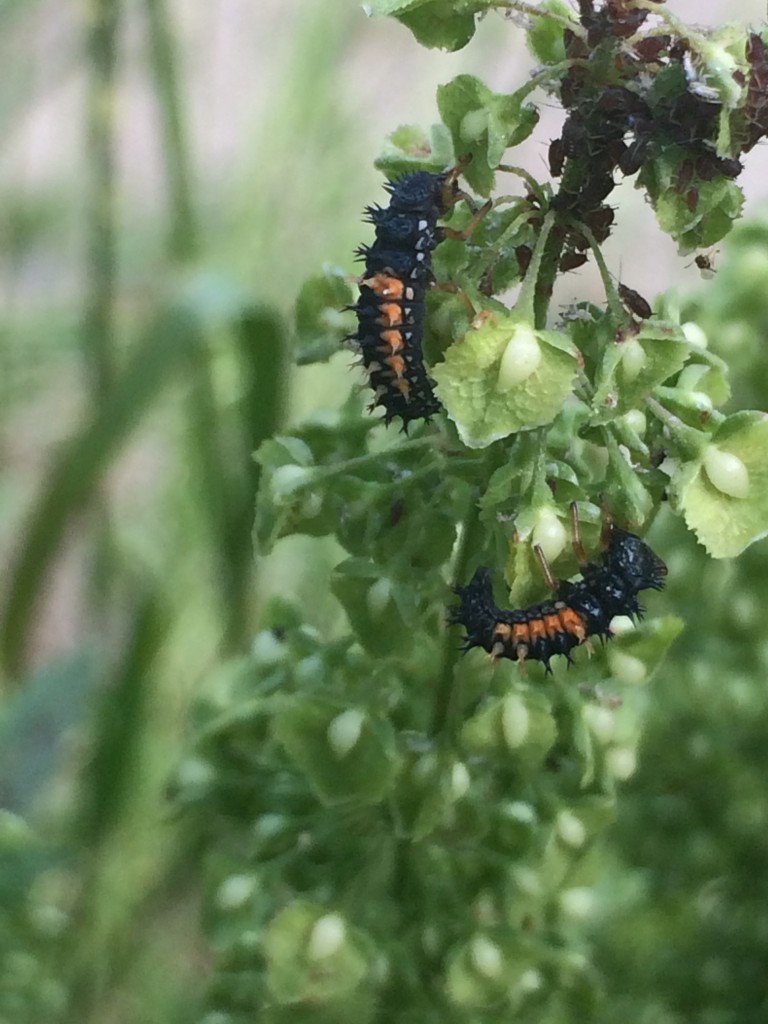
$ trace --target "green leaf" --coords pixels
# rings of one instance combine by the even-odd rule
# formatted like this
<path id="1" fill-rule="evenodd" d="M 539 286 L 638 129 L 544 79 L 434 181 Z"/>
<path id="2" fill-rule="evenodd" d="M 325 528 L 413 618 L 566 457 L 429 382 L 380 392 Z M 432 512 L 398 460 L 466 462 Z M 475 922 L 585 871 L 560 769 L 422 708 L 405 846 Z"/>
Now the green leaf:
<path id="1" fill-rule="evenodd" d="M 744 411 L 729 417 L 713 434 L 710 445 L 704 449 L 700 459 L 682 464 L 672 478 L 672 495 L 677 506 L 682 510 L 686 522 L 711 556 L 718 558 L 734 557 L 768 532 L 768 460 L 764 457 L 768 447 L 768 415 L 761 412 Z M 722 467 L 722 474 L 718 472 L 718 465 Z"/>
<path id="2" fill-rule="evenodd" d="M 565 0 L 545 0 L 537 7 L 541 14 L 532 18 L 527 33 L 527 43 L 532 54 L 541 64 L 553 64 L 563 62 L 566 58 L 564 39 L 564 26 L 554 19 L 548 18 L 544 12 L 551 12 L 573 22 L 574 26 L 579 26 L 573 10 Z"/>
<path id="3" fill-rule="evenodd" d="M 609 436 L 607 442 L 609 461 L 607 478 L 613 481 L 610 491 L 612 498 L 612 512 L 622 520 L 637 525 L 642 525 L 650 513 L 653 505 L 652 497 L 639 479 L 637 470 L 627 460 L 615 440 Z"/>
<path id="4" fill-rule="evenodd" d="M 354 941 L 361 938 L 357 930 L 352 931 L 341 914 L 330 914 L 321 906 L 304 901 L 295 900 L 278 913 L 270 923 L 263 938 L 263 948 L 267 963 L 267 983 L 273 997 L 278 1003 L 292 1005 L 307 1002 L 321 1005 L 351 993 L 365 981 L 369 968 L 365 941 Z"/>
<path id="5" fill-rule="evenodd" d="M 683 630 L 684 624 L 682 620 L 674 616 L 648 619 L 639 624 L 636 629 L 623 632 L 612 641 L 607 650 L 608 665 L 615 678 L 626 685 L 639 685 L 648 681 L 665 658 L 670 647 Z"/>
<path id="6" fill-rule="evenodd" d="M 344 704 L 305 697 L 300 700 L 292 701 L 276 715 L 272 728 L 274 736 L 282 745 L 293 762 L 304 774 L 319 799 L 327 805 L 349 802 L 377 803 L 391 787 L 398 765 L 394 734 L 388 722 L 363 714 L 357 741 L 342 755 L 333 746 L 333 721 L 350 709 Z"/>
<path id="7" fill-rule="evenodd" d="M 740 215 L 744 200 L 743 191 L 733 180 L 722 177 L 718 177 L 710 181 L 699 181 L 695 190 L 695 204 L 689 198 L 690 192 L 680 193 L 671 186 L 652 197 L 659 226 L 675 239 L 682 253 L 712 246 L 728 233 L 733 223 Z"/>
<path id="8" fill-rule="evenodd" d="M 384 150 L 375 162 L 375 166 L 384 172 L 391 178 L 396 178 L 405 173 L 416 170 L 426 170 L 436 174 L 456 163 L 451 136 L 446 127 L 440 123 L 431 126 L 428 136 L 420 127 L 408 125 L 401 126 L 387 138 Z"/>
<path id="9" fill-rule="evenodd" d="M 342 312 L 342 308 L 353 301 L 352 290 L 342 271 L 334 268 L 328 268 L 324 274 L 311 277 L 304 282 L 296 300 L 295 315 L 297 342 L 296 361 L 300 365 L 326 361 L 339 351 L 341 340 L 355 328 L 351 313 Z"/>
<path id="10" fill-rule="evenodd" d="M 462 341 L 447 350 L 444 362 L 434 368 L 433 375 L 438 384 L 438 394 L 464 443 L 471 448 L 483 448 L 510 434 L 544 425 L 552 421 L 571 392 L 577 365 L 577 351 L 566 334 L 533 330 L 512 316 L 503 318 L 492 315 L 479 328 L 471 329 Z"/>
<path id="11" fill-rule="evenodd" d="M 396 585 L 382 573 L 381 567 L 363 558 L 350 558 L 336 567 L 331 582 L 331 590 L 342 604 L 357 638 L 364 647 L 374 655 L 389 654 L 406 654 L 412 643 L 412 634 L 400 614 L 393 593 Z"/>
<path id="12" fill-rule="evenodd" d="M 537 769 L 554 743 L 557 732 L 550 702 L 548 698 L 519 682 L 503 698 L 489 699 L 465 722 L 461 732 L 462 745 L 471 754 L 487 754 L 493 752 L 504 756 L 505 760 L 521 774 L 529 774 Z"/>
<path id="13" fill-rule="evenodd" d="M 472 39 L 476 29 L 477 14 L 490 6 L 489 0 L 463 0 L 460 12 L 454 0 L 426 0 L 428 2 L 408 5 L 408 9 L 395 15 L 410 30 L 417 40 L 426 47 L 442 49 L 451 52 L 461 49 Z"/>
<path id="14" fill-rule="evenodd" d="M 533 130 L 539 117 L 533 107 L 522 106 L 522 99 L 515 94 L 510 95 L 494 93 L 477 78 L 470 75 L 460 75 L 447 84 L 438 87 L 437 98 L 440 115 L 451 133 L 456 159 L 471 155 L 471 160 L 464 171 L 464 177 L 477 192 L 485 196 L 489 195 L 495 183 L 495 170 L 507 149 L 522 142 Z"/>
<path id="15" fill-rule="evenodd" d="M 690 347 L 679 325 L 653 319 L 644 323 L 637 332 L 623 331 L 604 351 L 597 377 L 593 406 L 595 413 L 592 418 L 592 423 L 604 422 L 641 405 L 653 388 L 677 373 L 683 366 L 689 353 Z"/>

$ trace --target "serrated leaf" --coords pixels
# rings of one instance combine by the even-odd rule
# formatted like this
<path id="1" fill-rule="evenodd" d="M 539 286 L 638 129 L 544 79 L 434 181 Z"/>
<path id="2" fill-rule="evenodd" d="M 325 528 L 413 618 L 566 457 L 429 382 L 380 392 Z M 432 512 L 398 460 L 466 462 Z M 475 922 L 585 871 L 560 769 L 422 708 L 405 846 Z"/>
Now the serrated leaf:
<path id="1" fill-rule="evenodd" d="M 547 17 L 543 14 L 532 18 L 526 35 L 528 47 L 535 58 L 542 64 L 554 64 L 562 62 L 566 59 L 564 40 L 564 26 L 556 21 Z M 573 22 L 574 26 L 578 25 L 573 9 L 563 0 L 546 0 L 538 6 L 541 12 L 552 12 Z"/>
<path id="2" fill-rule="evenodd" d="M 495 171 L 506 149 L 521 142 L 530 135 L 539 117 L 534 108 L 523 106 L 520 98 L 515 94 L 496 94 L 473 75 L 460 75 L 447 84 L 438 87 L 437 98 L 440 115 L 451 133 L 456 157 L 471 156 L 471 160 L 464 171 L 464 176 L 475 191 L 484 196 L 489 195 L 495 183 Z"/>
<path id="3" fill-rule="evenodd" d="M 476 15 L 490 6 L 487 0 L 465 1 L 460 11 L 452 0 L 427 0 L 427 3 L 411 4 L 407 9 L 395 15 L 413 34 L 422 45 L 451 52 L 461 49 L 470 41 L 476 31 Z"/>
<path id="4" fill-rule="evenodd" d="M 304 282 L 297 298 L 295 308 L 297 343 L 296 361 L 301 365 L 326 361 L 338 351 L 341 341 L 355 326 L 350 313 L 341 310 L 353 300 L 352 290 L 341 270 L 329 269 L 324 274 L 311 277 Z"/>
<path id="5" fill-rule="evenodd" d="M 428 136 L 419 126 L 406 125 L 401 126 L 387 138 L 383 152 L 375 161 L 375 166 L 386 173 L 391 178 L 396 178 L 408 172 L 416 170 L 427 170 L 435 174 L 456 163 L 451 137 L 447 128 L 441 124 L 431 125 Z"/>
<path id="6" fill-rule="evenodd" d="M 393 782 L 398 763 L 393 730 L 388 722 L 366 716 L 358 740 L 343 758 L 335 754 L 330 744 L 328 731 L 333 720 L 347 708 L 343 705 L 329 701 L 313 700 L 305 696 L 301 700 L 293 701 L 277 714 L 272 725 L 273 734 L 323 803 L 330 805 L 352 801 L 375 804 L 383 797 Z"/>
<path id="7" fill-rule="evenodd" d="M 682 509 L 686 523 L 711 556 L 718 558 L 735 557 L 751 544 L 768 533 L 768 461 L 765 456 L 768 446 L 768 417 L 765 413 L 748 411 L 730 416 L 712 436 L 712 445 L 742 461 L 748 475 L 748 491 L 745 497 L 733 497 L 714 485 L 704 466 L 703 459 L 682 464 L 672 480 L 673 497 L 678 507 Z"/>
<path id="8" fill-rule="evenodd" d="M 305 1001 L 317 1007 L 341 996 L 347 996 L 363 982 L 368 972 L 368 963 L 358 943 L 349 941 L 350 937 L 357 937 L 356 931 L 350 936 L 350 930 L 342 923 L 344 939 L 332 953 L 321 960 L 322 968 L 309 956 L 315 927 L 328 915 L 324 907 L 301 900 L 295 900 L 281 910 L 268 925 L 263 938 L 263 948 L 266 959 L 266 981 L 273 999 L 290 1007 L 291 1014 L 295 1014 L 295 1006 Z"/>
<path id="9" fill-rule="evenodd" d="M 412 635 L 399 613 L 398 606 L 393 593 L 395 585 L 384 576 L 380 567 L 364 558 L 350 558 L 337 566 L 331 580 L 331 590 L 343 606 L 357 638 L 364 647 L 374 655 L 406 653 L 412 642 Z"/>
<path id="10" fill-rule="evenodd" d="M 606 414 L 610 418 L 642 405 L 651 390 L 682 369 L 689 352 L 689 344 L 678 325 L 650 319 L 636 334 L 626 332 L 604 350 L 601 364 L 597 377 L 593 406 L 596 414 L 592 419 L 593 423 L 604 422 Z"/>
<path id="11" fill-rule="evenodd" d="M 733 180 L 722 177 L 718 177 L 710 181 L 699 181 L 695 193 L 695 204 L 689 201 L 690 192 L 680 193 L 672 186 L 660 192 L 654 199 L 654 206 L 659 226 L 676 240 L 681 252 L 685 253 L 712 246 L 727 234 L 736 218 L 740 215 L 744 200 L 743 191 Z"/>
<path id="12" fill-rule="evenodd" d="M 544 425 L 553 420 L 572 390 L 572 384 L 577 367 L 577 352 L 566 335 L 547 331 L 534 332 L 540 348 L 540 360 L 537 367 L 523 380 L 499 390 L 499 380 L 505 355 L 520 329 L 531 330 L 511 316 L 502 319 L 494 315 L 477 328 L 469 331 L 463 340 L 448 349 L 444 362 L 434 368 L 433 375 L 438 385 L 437 392 L 450 419 L 454 421 L 464 443 L 470 448 L 483 448 L 510 434 Z"/>

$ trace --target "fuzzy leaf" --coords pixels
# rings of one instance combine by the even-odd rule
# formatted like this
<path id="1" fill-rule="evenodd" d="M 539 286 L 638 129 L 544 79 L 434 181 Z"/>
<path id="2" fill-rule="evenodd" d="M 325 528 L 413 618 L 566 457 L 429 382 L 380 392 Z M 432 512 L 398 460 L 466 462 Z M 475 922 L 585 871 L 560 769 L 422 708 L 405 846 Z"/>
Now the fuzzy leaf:
<path id="1" fill-rule="evenodd" d="M 426 47 L 437 48 L 452 52 L 462 48 L 470 41 L 476 31 L 476 15 L 489 6 L 488 0 L 466 0 L 458 11 L 454 0 L 426 0 L 426 2 L 411 2 L 400 0 L 374 0 L 372 6 L 376 13 L 391 13 L 410 29 L 417 40 Z M 376 7 L 389 8 L 395 7 L 395 10 L 377 11 Z"/>
<path id="2" fill-rule="evenodd" d="M 718 558 L 735 557 L 751 544 L 768 533 L 768 462 L 764 456 L 768 446 L 768 417 L 765 413 L 748 411 L 735 414 L 727 419 L 712 436 L 712 445 L 719 451 L 736 457 L 743 465 L 748 475 L 748 489 L 744 497 L 735 497 L 723 490 L 727 483 L 713 484 L 713 468 L 705 460 L 710 449 L 705 449 L 700 460 L 683 463 L 672 479 L 672 491 L 677 506 L 682 509 L 687 524 L 711 556 Z"/>
<path id="3" fill-rule="evenodd" d="M 292 702 L 277 714 L 272 727 L 275 737 L 282 745 L 295 765 L 302 771 L 320 800 L 327 805 L 353 801 L 374 803 L 381 799 L 391 785 L 397 768 L 394 734 L 388 722 L 365 717 L 358 740 L 343 758 L 335 753 L 329 740 L 329 729 L 333 721 L 348 708 L 337 703 L 304 697 L 300 701 Z"/>
<path id="4" fill-rule="evenodd" d="M 324 274 L 311 277 L 304 282 L 296 301 L 295 314 L 298 349 L 295 360 L 301 365 L 328 360 L 333 355 L 337 353 L 342 339 L 353 327 L 353 321 L 349 313 L 342 312 L 342 307 L 351 303 L 353 297 L 351 288 L 341 270 L 330 268 Z"/>
<path id="5" fill-rule="evenodd" d="M 375 161 L 375 166 L 392 178 L 396 178 L 407 172 L 421 169 L 436 173 L 440 172 L 455 163 L 452 140 L 449 132 L 443 124 L 431 125 L 428 136 L 419 126 L 405 125 L 401 126 L 387 138 L 383 152 Z"/>
<path id="6" fill-rule="evenodd" d="M 597 377 L 593 405 L 595 412 L 592 423 L 603 422 L 606 417 L 612 420 L 616 415 L 641 406 L 650 391 L 676 373 L 683 367 L 689 352 L 689 344 L 678 325 L 651 320 L 642 325 L 638 333 L 626 332 L 605 350 Z"/>
<path id="7" fill-rule="evenodd" d="M 566 59 L 564 40 L 564 26 L 556 21 L 546 17 L 542 12 L 542 16 L 532 18 L 527 33 L 527 41 L 529 49 L 538 62 L 545 64 L 553 64 L 561 62 Z M 545 0 L 538 6 L 541 12 L 548 11 L 574 22 L 574 26 L 578 24 L 572 8 L 563 0 Z"/>
<path id="8" fill-rule="evenodd" d="M 471 161 L 463 172 L 473 189 L 487 197 L 494 186 L 495 170 L 507 148 L 518 144 L 530 135 L 538 120 L 538 115 L 532 107 L 524 107 L 520 98 L 515 95 L 494 93 L 477 78 L 470 75 L 460 75 L 447 84 L 438 87 L 437 98 L 440 115 L 451 133 L 456 157 L 471 156 Z"/>
<path id="9" fill-rule="evenodd" d="M 438 394 L 464 443 L 470 448 L 483 448 L 510 434 L 544 425 L 552 421 L 571 392 L 577 365 L 577 352 L 566 335 L 555 332 L 539 331 L 534 333 L 541 353 L 538 365 L 523 379 L 510 383 L 505 371 L 516 367 L 507 365 L 509 348 L 523 331 L 534 332 L 513 317 L 502 318 L 494 316 L 489 318 L 478 328 L 470 330 L 462 341 L 452 346 L 446 353 L 445 361 L 434 368 L 433 374 L 438 384 Z"/>

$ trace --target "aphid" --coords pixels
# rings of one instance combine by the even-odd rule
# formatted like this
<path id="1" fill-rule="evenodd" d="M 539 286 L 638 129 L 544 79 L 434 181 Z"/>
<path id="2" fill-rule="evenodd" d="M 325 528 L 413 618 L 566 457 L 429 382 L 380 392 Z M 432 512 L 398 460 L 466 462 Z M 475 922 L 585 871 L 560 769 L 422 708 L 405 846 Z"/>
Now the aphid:
<path id="1" fill-rule="evenodd" d="M 425 171 L 411 172 L 386 186 L 391 198 L 388 207 L 371 206 L 366 209 L 366 219 L 375 226 L 375 241 L 369 246 L 361 246 L 356 253 L 366 262 L 358 302 L 353 306 L 358 318 L 358 331 L 347 338 L 360 352 L 374 395 L 372 407 L 383 406 L 386 424 L 399 415 L 405 430 L 412 420 L 431 418 L 440 408 L 422 353 L 426 291 L 433 283 L 431 256 L 433 250 L 446 236 L 467 238 L 490 207 L 490 202 L 477 211 L 464 232 L 454 232 L 438 225 L 438 221 L 461 199 L 470 200 L 457 186 L 461 165 L 440 175 Z"/>
<path id="2" fill-rule="evenodd" d="M 648 319 L 652 317 L 653 313 L 650 305 L 645 298 L 636 291 L 620 283 L 617 287 L 619 296 L 626 307 L 637 316 L 642 319 Z"/>
<path id="3" fill-rule="evenodd" d="M 587 253 L 582 253 L 571 251 L 567 251 L 561 257 L 557 268 L 563 273 L 574 270 L 586 263 L 588 259 Z"/>
<path id="4" fill-rule="evenodd" d="M 534 549 L 555 599 L 520 609 L 503 610 L 494 603 L 490 569 L 479 567 L 467 586 L 454 588 L 461 604 L 451 612 L 451 623 L 463 626 L 466 631 L 464 650 L 480 646 L 495 659 L 506 658 L 513 661 L 541 661 L 550 672 L 550 658 L 560 653 L 572 662 L 571 651 L 593 637 L 611 638 L 610 622 L 617 616 L 641 617 L 643 609 L 636 596 L 645 589 L 662 590 L 667 572 L 666 565 L 641 538 L 610 523 L 605 525 L 606 545 L 598 563 L 588 562 L 580 537 L 576 507 L 572 505 L 573 547 L 581 569 L 581 578 L 574 581 L 555 581 L 539 545 Z"/>
<path id="5" fill-rule="evenodd" d="M 694 258 L 694 263 L 701 273 L 702 278 L 707 279 L 711 279 L 716 272 L 715 261 L 715 251 L 699 254 Z"/>

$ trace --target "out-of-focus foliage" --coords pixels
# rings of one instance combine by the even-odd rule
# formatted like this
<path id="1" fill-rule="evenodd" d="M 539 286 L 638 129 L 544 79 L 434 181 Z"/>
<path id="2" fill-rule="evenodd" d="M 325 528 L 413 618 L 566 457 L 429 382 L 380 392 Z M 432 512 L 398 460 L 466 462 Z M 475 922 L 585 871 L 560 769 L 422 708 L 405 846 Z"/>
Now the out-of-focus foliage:
<path id="1" fill-rule="evenodd" d="M 512 1021 L 754 1024 L 765 1019 L 766 875 L 764 544 L 733 562 L 711 561 L 684 522 L 719 556 L 736 553 L 764 528 L 763 416 L 737 411 L 765 409 L 768 231 L 760 219 L 737 226 L 716 259 L 717 275 L 694 297 L 668 295 L 639 329 L 606 275 L 607 309 L 584 301 L 559 324 L 541 322 L 547 299 L 529 287 L 510 322 L 503 294 L 540 261 L 551 278 L 558 262 L 538 241 L 557 183 L 535 181 L 494 208 L 468 243 L 447 239 L 434 255 L 437 278 L 460 283 L 484 318 L 475 324 L 458 294 L 431 293 L 426 349 L 451 417 L 399 437 L 364 412 L 337 345 L 351 323 L 350 259 L 376 146 L 398 123 L 377 164 L 387 173 L 442 168 L 471 152 L 467 183 L 481 194 L 516 191 L 495 164 L 536 127 L 532 85 L 510 96 L 477 78 L 478 15 L 496 19 L 509 45 L 522 36 L 483 0 L 380 0 L 372 12 L 395 15 L 424 46 L 466 53 L 468 63 L 437 95 L 442 124 L 415 129 L 408 91 L 387 93 L 388 122 L 381 132 L 365 103 L 346 107 L 361 38 L 384 23 L 349 20 L 349 4 L 307 4 L 293 23 L 279 4 L 279 84 L 223 161 L 212 122 L 190 139 L 191 113 L 214 78 L 193 80 L 192 9 L 151 0 L 132 6 L 97 0 L 87 8 L 17 0 L 0 10 L 5 75 L 0 118 L 12 146 L 58 89 L 87 101 L 60 121 L 86 144 L 75 172 L 52 145 L 49 176 L 3 185 L 0 405 L 6 471 L 0 486 L 3 700 L 0 716 L 0 1024 L 176 1022 Z M 724 236 L 742 205 L 733 162 L 763 122 L 761 45 L 739 29 L 693 44 L 691 71 L 638 77 L 632 64 L 596 59 L 592 86 L 552 74 L 572 117 L 565 193 L 586 169 L 579 124 L 593 131 L 622 111 L 631 118 L 623 174 L 635 165 L 661 225 L 687 248 Z M 445 627 L 451 585 L 483 556 L 523 604 L 544 593 L 531 544 L 549 545 L 560 575 L 578 568 L 565 552 L 567 503 L 578 500 L 589 554 L 597 550 L 601 494 L 619 520 L 648 524 L 665 494 L 682 516 L 660 515 L 650 539 L 670 565 L 669 584 L 638 628 L 552 675 L 457 652 L 460 631 Z M 569 5 L 547 0 L 527 39 L 542 64 L 584 61 L 562 30 L 580 25 Z M 606 75 L 630 83 L 667 134 L 660 142 L 625 98 L 596 109 Z M 143 177 L 146 139 L 154 133 L 160 177 L 143 197 L 125 178 Z M 688 140 L 674 100 L 697 95 L 698 131 Z M 517 344 L 537 363 L 528 379 L 509 382 Z M 590 247 L 568 223 L 563 261 L 579 259 Z M 220 117 L 235 109 L 235 94 L 219 97 Z M 259 76 L 249 51 L 245 95 Z M 137 82 L 153 107 L 133 107 Z M 459 229 L 471 213 L 457 208 L 450 223 Z M 586 225 L 600 242 L 603 213 Z M 129 170 L 109 156 L 130 150 Z M 218 53 L 210 32 L 201 51 Z"/>

